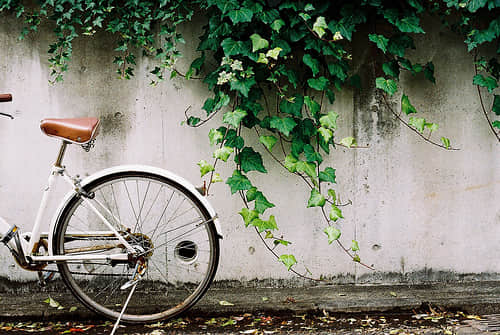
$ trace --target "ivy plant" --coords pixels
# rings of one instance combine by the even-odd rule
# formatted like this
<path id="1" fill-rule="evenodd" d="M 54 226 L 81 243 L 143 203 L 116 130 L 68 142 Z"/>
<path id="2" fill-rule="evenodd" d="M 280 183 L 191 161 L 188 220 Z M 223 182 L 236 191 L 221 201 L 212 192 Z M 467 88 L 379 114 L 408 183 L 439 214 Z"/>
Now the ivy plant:
<path id="1" fill-rule="evenodd" d="M 334 166 L 325 166 L 325 158 L 338 147 L 359 148 L 354 137 L 339 138 L 336 134 L 338 117 L 342 117 L 342 111 L 332 108 L 337 93 L 344 88 L 361 89 L 366 85 L 352 67 L 353 45 L 357 40 L 365 41 L 371 49 L 378 75 L 373 80 L 384 104 L 394 117 L 425 141 L 446 150 L 455 149 L 438 124 L 423 118 L 400 82 L 401 74 L 405 72 L 429 81 L 429 85 L 439 84 L 434 74 L 435 68 L 433 62 L 415 63 L 407 55 L 408 49 L 415 49 L 415 36 L 427 33 L 421 23 L 423 16 L 436 16 L 443 26 L 461 35 L 467 48 L 474 56 L 474 75 L 470 83 L 477 86 L 483 113 L 495 137 L 500 143 L 500 96 L 496 94 L 500 75 L 500 66 L 498 62 L 500 27 L 499 2 L 495 0 L 409 0 L 403 1 L 361 0 L 348 1 L 224 0 L 163 0 L 157 1 L 135 0 L 38 0 L 34 3 L 20 0 L 0 0 L 0 12 L 18 17 L 24 25 L 20 38 L 37 29 L 42 21 L 51 21 L 54 26 L 54 41 L 48 49 L 52 83 L 61 81 L 72 56 L 72 42 L 77 37 L 103 31 L 116 36 L 117 44 L 109 51 L 117 54 L 114 63 L 121 78 L 131 79 L 139 53 L 156 58 L 158 63 L 149 75 L 154 86 L 168 77 L 182 76 L 188 79 L 198 78 L 204 82 L 211 95 L 203 104 L 202 111 L 186 117 L 186 126 L 199 127 L 221 113 L 221 123 L 209 129 L 209 139 L 214 152 L 198 162 L 202 178 L 207 178 L 208 192 L 214 183 L 225 182 L 232 193 L 240 196 L 244 205 L 239 213 L 245 226 L 253 226 L 267 248 L 289 270 L 308 278 L 310 272 L 297 270 L 297 258 L 284 248 L 291 243 L 277 234 L 278 222 L 272 213 L 275 206 L 271 195 L 264 194 L 253 182 L 260 173 L 268 173 L 269 166 L 260 153 L 265 152 L 285 170 L 301 179 L 307 187 L 304 206 L 320 212 L 324 220 L 325 243 L 339 245 L 353 261 L 371 267 L 361 262 L 359 243 L 354 239 L 349 247 L 343 243 L 341 224 L 345 219 L 341 208 L 351 202 L 342 202 L 336 188 L 336 170 Z M 197 49 L 197 55 L 186 73 L 176 70 L 176 61 L 181 55 L 177 45 L 185 42 L 178 26 L 191 20 L 196 11 L 205 23 Z M 233 174 L 224 180 L 217 171 L 217 162 L 234 165 Z M 496 54 L 482 55 L 478 47 L 491 43 L 498 48 Z M 484 94 L 493 94 L 493 104 L 488 108 L 482 99 Z"/>

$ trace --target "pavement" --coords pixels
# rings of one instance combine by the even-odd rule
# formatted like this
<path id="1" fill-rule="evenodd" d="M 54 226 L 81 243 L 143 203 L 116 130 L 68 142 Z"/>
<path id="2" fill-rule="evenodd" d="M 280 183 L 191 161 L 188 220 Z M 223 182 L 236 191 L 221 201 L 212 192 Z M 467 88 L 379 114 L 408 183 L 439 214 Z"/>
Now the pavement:
<path id="1" fill-rule="evenodd" d="M 479 334 L 494 334 L 496 324 L 500 324 L 500 316 L 496 317 L 500 310 L 500 282 L 469 282 L 467 283 L 436 283 L 424 285 L 330 285 L 296 288 L 233 287 L 225 289 L 223 283 L 216 283 L 198 303 L 188 312 L 186 316 L 210 318 L 248 314 L 293 315 L 306 313 L 332 315 L 340 314 L 345 315 L 381 314 L 388 315 L 395 313 L 417 314 L 429 310 L 462 312 L 464 316 L 469 315 L 483 315 L 483 320 L 470 319 L 455 325 L 452 329 L 452 334 L 464 335 Z M 48 292 L 44 289 L 27 289 L 24 284 L 13 287 L 0 283 L 0 320 L 85 320 L 96 319 L 95 315 L 79 304 L 68 291 Z M 49 295 L 65 308 L 61 309 L 50 307 L 45 301 Z"/>

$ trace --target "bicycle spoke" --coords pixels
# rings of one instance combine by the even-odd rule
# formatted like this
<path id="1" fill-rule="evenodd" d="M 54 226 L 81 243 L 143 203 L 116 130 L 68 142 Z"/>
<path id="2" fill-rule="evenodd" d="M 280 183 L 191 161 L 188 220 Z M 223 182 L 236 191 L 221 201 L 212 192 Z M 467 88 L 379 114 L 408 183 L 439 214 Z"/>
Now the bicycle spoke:
<path id="1" fill-rule="evenodd" d="M 214 274 L 214 268 L 218 251 L 214 255 L 215 236 L 213 232 L 211 220 L 195 198 L 183 189 L 165 182 L 163 177 L 152 177 L 139 175 L 115 174 L 111 177 L 104 177 L 92 187 L 86 186 L 85 191 L 94 193 L 95 197 L 90 200 L 100 213 L 96 213 L 81 197 L 73 201 L 63 218 L 57 223 L 56 254 L 67 254 L 73 256 L 86 255 L 102 257 L 127 251 L 103 220 L 109 220 L 113 226 L 118 225 L 117 232 L 132 248 L 142 251 L 130 257 L 128 263 L 103 261 L 68 261 L 57 264 L 61 274 L 79 300 L 89 307 L 107 316 L 116 318 L 121 309 L 119 305 L 125 300 L 128 290 L 120 290 L 123 284 L 133 279 L 139 261 L 146 266 L 136 287 L 136 291 L 123 318 L 129 321 L 157 320 L 175 314 L 189 306 L 204 293 Z M 144 303 L 148 301 L 155 301 L 154 305 Z"/>

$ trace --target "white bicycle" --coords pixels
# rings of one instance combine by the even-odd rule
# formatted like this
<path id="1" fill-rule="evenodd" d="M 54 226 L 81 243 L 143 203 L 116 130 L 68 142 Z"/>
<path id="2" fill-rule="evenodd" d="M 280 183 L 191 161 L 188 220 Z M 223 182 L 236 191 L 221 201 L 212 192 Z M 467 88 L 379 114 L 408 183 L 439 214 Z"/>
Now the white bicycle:
<path id="1" fill-rule="evenodd" d="M 46 119 L 41 121 L 41 129 L 47 135 L 62 140 L 58 156 L 51 170 L 47 187 L 44 192 L 32 231 L 21 233 L 17 226 L 9 224 L 0 216 L 0 240 L 8 247 L 18 264 L 24 269 L 38 272 L 41 278 L 52 273 L 46 268 L 48 264 L 55 264 L 64 282 L 77 299 L 90 309 L 108 318 L 134 323 L 152 322 L 176 316 L 193 306 L 204 294 L 210 285 L 218 267 L 219 249 L 218 219 L 214 209 L 196 188 L 184 179 L 162 169 L 137 165 L 113 167 L 96 173 L 82 180 L 69 175 L 62 161 L 68 144 L 78 144 L 89 152 L 98 133 L 99 123 L 98 118 L 77 118 L 73 119 Z M 61 176 L 71 187 L 71 191 L 64 198 L 46 232 L 42 232 L 42 218 L 55 180 Z M 11 94 L 0 94 L 0 102 L 12 101 Z M 10 114 L 0 113 L 11 118 Z"/>

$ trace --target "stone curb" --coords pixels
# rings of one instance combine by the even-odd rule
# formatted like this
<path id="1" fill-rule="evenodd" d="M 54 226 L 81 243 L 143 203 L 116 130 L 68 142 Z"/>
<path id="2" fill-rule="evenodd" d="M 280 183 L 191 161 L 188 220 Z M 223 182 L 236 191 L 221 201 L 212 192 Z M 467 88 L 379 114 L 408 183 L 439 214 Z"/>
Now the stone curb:
<path id="1" fill-rule="evenodd" d="M 326 311 L 332 313 L 411 311 L 430 305 L 450 310 L 460 310 L 466 313 L 477 314 L 500 313 L 500 286 L 498 282 L 475 282 L 471 283 L 435 284 L 410 286 L 402 285 L 378 286 L 363 286 L 347 285 L 321 286 L 301 288 L 212 288 L 188 313 L 208 315 L 265 312 L 281 313 L 286 312 L 302 313 Z M 41 290 L 34 292 L 18 288 L 14 291 L 0 287 L 0 318 L 59 319 L 77 318 L 82 319 L 96 318 L 95 314 L 89 311 L 83 306 L 68 292 L 48 292 Z M 65 309 L 53 308 L 43 302 L 49 295 L 60 303 Z M 221 305 L 221 301 L 229 302 L 233 305 Z M 69 311 L 72 306 L 77 307 L 75 311 Z"/>

